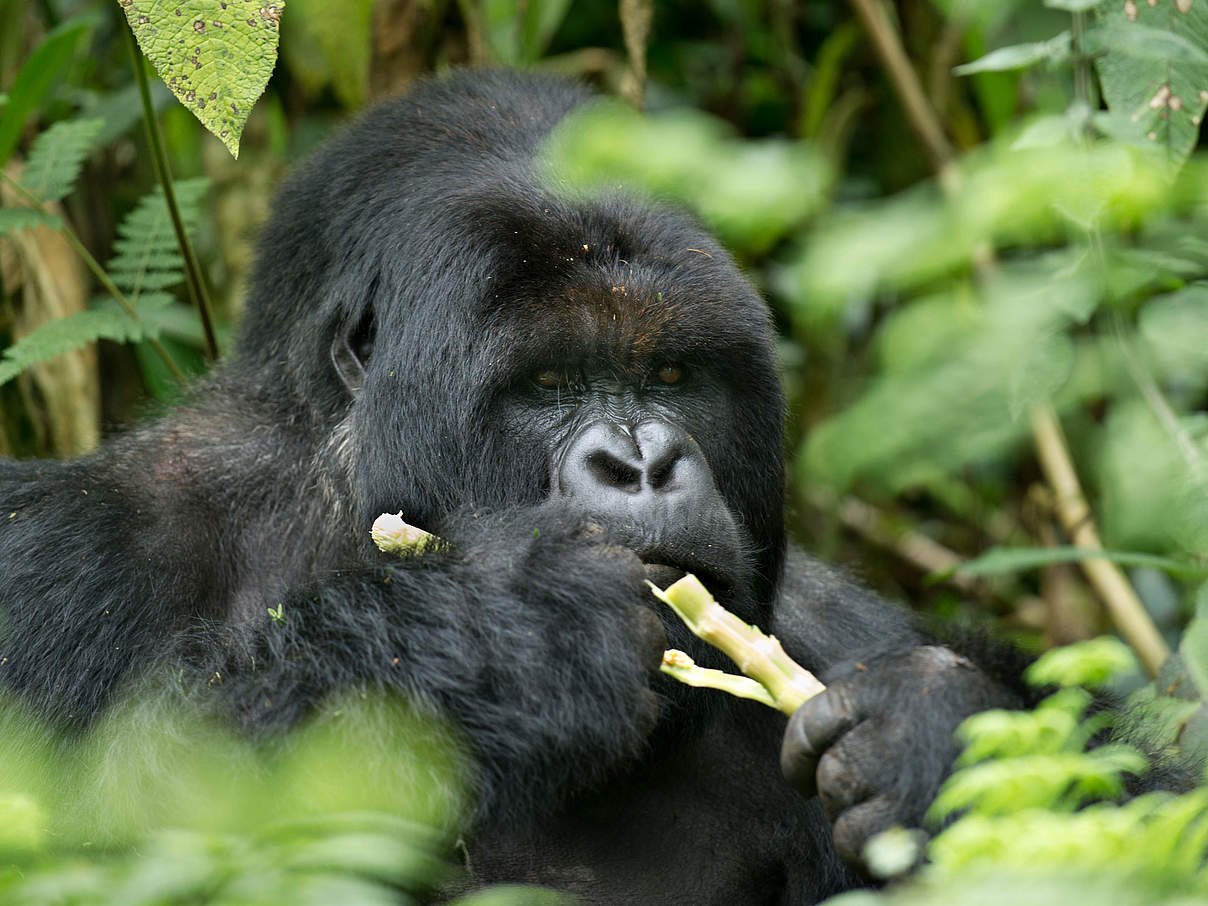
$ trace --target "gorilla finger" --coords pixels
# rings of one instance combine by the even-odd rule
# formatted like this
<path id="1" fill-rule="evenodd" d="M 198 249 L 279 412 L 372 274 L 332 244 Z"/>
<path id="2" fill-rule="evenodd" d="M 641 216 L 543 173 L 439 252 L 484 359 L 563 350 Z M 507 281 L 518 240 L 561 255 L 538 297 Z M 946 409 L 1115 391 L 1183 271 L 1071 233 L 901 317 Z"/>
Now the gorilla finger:
<path id="1" fill-rule="evenodd" d="M 639 733 L 643 737 L 649 736 L 658 724 L 661 710 L 659 697 L 652 689 L 643 689 L 636 721 Z"/>
<path id="2" fill-rule="evenodd" d="M 898 823 L 896 808 L 888 797 L 879 796 L 851 808 L 841 814 L 833 827 L 833 835 L 836 851 L 847 864 L 864 872 L 863 852 L 868 839 Z"/>
<path id="3" fill-rule="evenodd" d="M 844 811 L 873 796 L 885 786 L 877 782 L 886 771 L 885 759 L 874 757 L 878 754 L 873 744 L 879 731 L 871 722 L 866 721 L 858 725 L 824 753 L 819 760 L 815 774 L 819 800 L 827 817 L 833 822 Z"/>
<path id="4" fill-rule="evenodd" d="M 820 757 L 838 736 L 855 726 L 860 718 L 853 707 L 849 695 L 842 686 L 832 687 L 803 704 L 790 718 L 782 741 L 781 756 L 782 773 L 791 784 L 808 796 L 816 791 L 816 771 Z"/>
<path id="5" fill-rule="evenodd" d="M 652 672 L 657 672 L 662 662 L 664 652 L 668 646 L 667 636 L 663 624 L 652 608 L 644 605 L 638 605 L 633 608 L 632 622 L 636 631 L 640 661 Z"/>

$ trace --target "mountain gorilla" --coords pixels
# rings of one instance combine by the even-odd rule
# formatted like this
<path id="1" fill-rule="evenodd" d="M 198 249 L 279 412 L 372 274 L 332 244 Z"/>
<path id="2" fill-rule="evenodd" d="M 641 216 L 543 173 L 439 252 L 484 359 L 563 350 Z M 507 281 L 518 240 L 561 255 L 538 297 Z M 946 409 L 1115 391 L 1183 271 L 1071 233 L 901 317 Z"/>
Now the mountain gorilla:
<path id="1" fill-rule="evenodd" d="M 785 545 L 783 521 L 782 397 L 773 360 L 773 332 L 765 306 L 719 244 L 681 213 L 619 196 L 585 199 L 552 189 L 536 161 L 541 140 L 587 93 L 563 80 L 469 71 L 420 84 L 409 96 L 378 107 L 326 146 L 285 183 L 262 239 L 241 335 L 232 356 L 175 411 L 77 461 L 0 463 L 0 579 L 6 616 L 0 661 L 2 682 L 60 725 L 84 727 L 133 676 L 167 662 L 241 727 L 258 734 L 296 724 L 336 690 L 393 689 L 456 725 L 475 760 L 475 810 L 463 832 L 475 884 L 508 879 L 546 883 L 593 903 L 806 904 L 860 882 L 850 868 L 869 835 L 897 822 L 916 826 L 954 756 L 953 729 L 970 712 L 1014 701 L 1015 690 L 919 632 L 907 616 Z M 676 685 L 654 669 L 668 642 L 708 665 L 727 666 L 652 598 L 643 579 L 666 582 L 688 569 L 744 619 L 765 626 L 831 687 L 797 714 L 784 741 L 784 769 L 808 797 L 785 782 L 780 765 L 784 718 L 754 703 Z M 368 537 L 374 517 L 392 511 L 448 540 L 444 548 L 405 560 L 379 554 Z M 284 626 L 265 612 L 283 604 Z"/>

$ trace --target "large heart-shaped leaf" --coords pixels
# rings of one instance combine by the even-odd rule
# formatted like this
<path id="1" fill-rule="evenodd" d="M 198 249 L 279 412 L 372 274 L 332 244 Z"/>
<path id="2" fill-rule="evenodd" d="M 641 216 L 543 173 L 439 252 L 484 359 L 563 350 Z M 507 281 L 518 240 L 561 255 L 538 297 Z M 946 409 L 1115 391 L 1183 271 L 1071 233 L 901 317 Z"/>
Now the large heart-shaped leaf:
<path id="1" fill-rule="evenodd" d="M 253 105 L 262 94 L 276 62 L 280 18 L 285 5 L 284 0 L 119 0 L 141 49 L 179 100 L 237 157 L 240 134 Z"/>
<path id="2" fill-rule="evenodd" d="M 1202 118 L 1208 106 L 1208 0 L 1159 0 L 1105 5 L 1100 23 L 1088 36 L 1088 49 L 1099 51 L 1096 64 L 1106 103 L 1114 115 L 1107 121 L 1114 137 L 1160 152 L 1172 166 L 1181 165 L 1196 143 Z"/>

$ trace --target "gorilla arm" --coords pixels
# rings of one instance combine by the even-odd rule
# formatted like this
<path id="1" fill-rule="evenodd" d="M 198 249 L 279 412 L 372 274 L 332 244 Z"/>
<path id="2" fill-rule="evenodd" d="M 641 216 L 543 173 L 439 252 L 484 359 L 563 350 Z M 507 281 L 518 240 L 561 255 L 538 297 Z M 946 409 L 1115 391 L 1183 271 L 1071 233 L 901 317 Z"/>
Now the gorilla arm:
<path id="1" fill-rule="evenodd" d="M 199 650 L 222 650 L 219 661 L 193 665 L 198 684 L 219 672 L 223 682 L 210 690 L 235 720 L 249 729 L 271 730 L 295 724 L 333 691 L 352 688 L 397 690 L 416 706 L 451 720 L 478 765 L 476 824 L 514 826 L 538 818 L 638 754 L 657 717 L 657 704 L 648 684 L 665 644 L 661 627 L 648 604 L 642 564 L 633 553 L 599 540 L 581 537 L 572 521 L 547 509 L 534 508 L 452 522 L 439 530 L 451 547 L 408 559 L 384 558 L 382 566 L 344 572 L 285 597 L 282 623 L 271 623 L 248 639 L 246 631 L 225 632 L 218 645 L 206 638 Z"/>

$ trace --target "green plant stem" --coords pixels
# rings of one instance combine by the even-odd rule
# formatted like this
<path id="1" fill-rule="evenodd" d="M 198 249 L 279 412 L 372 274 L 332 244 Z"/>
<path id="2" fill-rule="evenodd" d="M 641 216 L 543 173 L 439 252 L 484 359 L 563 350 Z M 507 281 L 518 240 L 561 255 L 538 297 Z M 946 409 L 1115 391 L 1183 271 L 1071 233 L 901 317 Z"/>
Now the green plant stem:
<path id="1" fill-rule="evenodd" d="M 648 582 L 655 596 L 670 606 L 695 635 L 720 650 L 733 660 L 746 676 L 760 684 L 770 696 L 772 707 L 790 715 L 807 700 L 825 690 L 825 686 L 788 656 L 777 639 L 746 623 L 720 605 L 694 575 L 688 574 L 664 590 Z M 708 686 L 769 703 L 765 699 L 740 691 L 729 681 L 709 681 L 706 670 L 694 666 L 688 657 L 678 652 L 665 654 L 663 671 L 693 685 Z M 696 683 L 680 674 L 686 670 L 695 672 Z"/>
<path id="2" fill-rule="evenodd" d="M 721 670 L 697 666 L 691 658 L 683 652 L 675 649 L 665 651 L 660 671 L 671 676 L 682 683 L 699 688 L 710 688 L 726 692 L 731 695 L 756 701 L 776 710 L 780 710 L 780 706 L 763 685 L 748 677 L 727 673 Z"/>
<path id="3" fill-rule="evenodd" d="M 1086 13 L 1074 11 L 1072 15 L 1072 45 L 1074 64 L 1075 88 L 1075 98 L 1086 105 L 1088 109 L 1094 109 L 1092 99 L 1093 83 L 1090 59 L 1083 50 L 1083 44 L 1086 27 Z"/>
<path id="4" fill-rule="evenodd" d="M 114 299 L 129 317 L 138 325 L 143 323 L 134 306 L 130 301 L 112 281 L 104 269 L 91 254 L 65 220 L 60 218 L 59 230 L 102 286 Z M 148 336 L 146 340 L 161 358 L 174 379 L 183 384 L 188 378 L 175 362 L 168 351 L 156 337 Z M 0 177 L 36 210 L 43 211 L 43 202 L 1 170 Z"/>
<path id="5" fill-rule="evenodd" d="M 157 177 L 163 192 L 177 242 L 183 257 L 190 296 L 199 313 L 204 335 L 206 356 L 212 361 L 218 360 L 218 351 L 209 298 L 202 278 L 199 264 L 183 224 L 175 194 L 167 157 L 152 100 L 143 57 L 129 27 L 123 27 L 133 64 L 143 109 L 143 119 Z"/>

